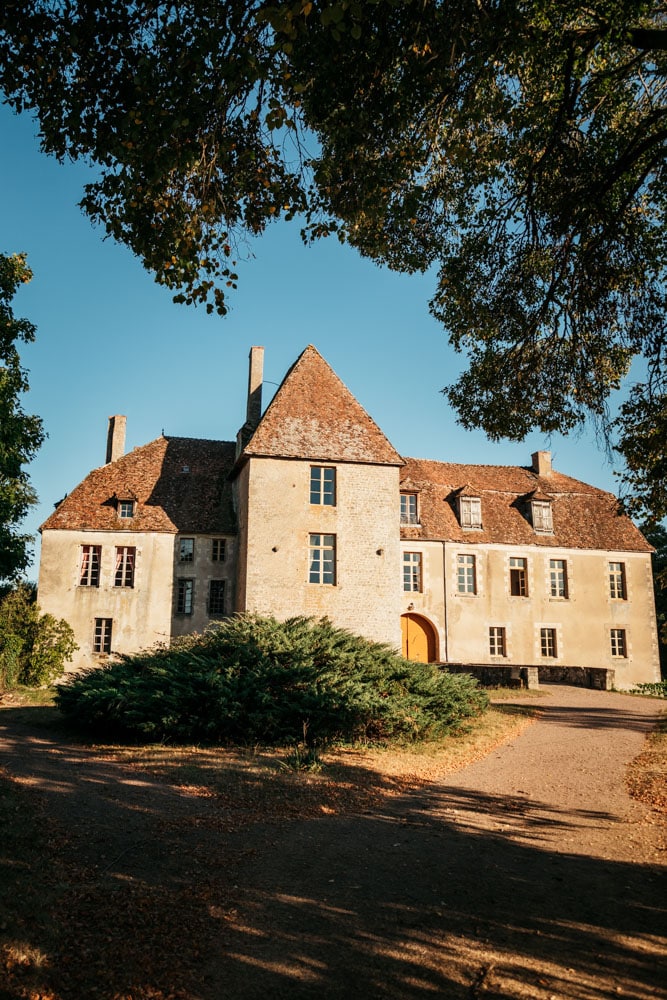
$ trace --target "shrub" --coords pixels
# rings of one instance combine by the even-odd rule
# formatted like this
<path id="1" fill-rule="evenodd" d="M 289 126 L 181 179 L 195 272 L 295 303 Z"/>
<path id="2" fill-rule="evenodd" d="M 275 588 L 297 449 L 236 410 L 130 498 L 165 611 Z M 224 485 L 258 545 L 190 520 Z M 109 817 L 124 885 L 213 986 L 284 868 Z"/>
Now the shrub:
<path id="1" fill-rule="evenodd" d="M 36 601 L 34 588 L 23 583 L 8 592 L 0 601 L 0 690 L 14 687 L 18 685 L 37 686 L 47 684 L 62 674 L 66 663 L 77 648 L 72 630 L 68 623 L 49 614 L 42 614 Z"/>
<path id="2" fill-rule="evenodd" d="M 293 618 L 284 622 L 252 615 L 238 615 L 201 635 L 179 640 L 169 648 L 157 648 L 72 677 L 59 690 L 55 703 L 72 722 L 106 736 L 144 741 L 168 740 L 177 742 L 286 744 L 295 742 L 317 747 L 334 740 L 421 740 L 438 738 L 484 710 L 489 698 L 469 675 L 450 675 L 436 666 L 404 660 L 386 645 L 371 642 L 332 625 L 327 619 Z"/>
<path id="3" fill-rule="evenodd" d="M 663 680 L 659 682 L 650 682 L 637 684 L 636 686 L 631 689 L 631 693 L 655 697 L 667 698 L 667 680 Z"/>

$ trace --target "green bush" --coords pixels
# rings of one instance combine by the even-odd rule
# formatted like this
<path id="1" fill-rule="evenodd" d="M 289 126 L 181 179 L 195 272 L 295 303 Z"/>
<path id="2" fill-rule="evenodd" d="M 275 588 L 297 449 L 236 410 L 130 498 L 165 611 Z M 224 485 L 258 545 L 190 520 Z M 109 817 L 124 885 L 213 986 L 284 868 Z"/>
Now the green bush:
<path id="1" fill-rule="evenodd" d="M 659 682 L 654 682 L 640 683 L 631 689 L 631 693 L 655 697 L 667 698 L 667 680 L 663 680 Z"/>
<path id="2" fill-rule="evenodd" d="M 37 686 L 48 684 L 63 673 L 65 664 L 77 648 L 72 630 L 68 623 L 49 614 L 42 614 L 35 598 L 35 588 L 26 584 L 20 584 L 0 598 L 0 691 L 20 685 Z"/>
<path id="3" fill-rule="evenodd" d="M 106 737 L 144 741 L 283 744 L 296 742 L 318 747 L 334 740 L 424 740 L 438 738 L 484 710 L 489 698 L 469 675 L 450 675 L 439 667 L 405 660 L 386 645 L 371 642 L 332 625 L 327 619 L 293 618 L 285 622 L 245 614 L 230 619 L 201 635 L 179 640 L 169 648 L 157 648 L 72 677 L 59 690 L 55 703 L 71 722 Z"/>

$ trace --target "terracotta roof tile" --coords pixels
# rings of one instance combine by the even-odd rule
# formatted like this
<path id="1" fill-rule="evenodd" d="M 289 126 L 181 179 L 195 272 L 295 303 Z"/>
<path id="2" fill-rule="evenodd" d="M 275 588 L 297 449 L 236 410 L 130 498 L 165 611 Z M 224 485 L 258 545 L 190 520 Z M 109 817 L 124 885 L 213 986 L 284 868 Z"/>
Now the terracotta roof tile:
<path id="1" fill-rule="evenodd" d="M 383 433 L 312 345 L 307 347 L 288 372 L 244 451 L 243 456 L 268 456 L 312 460 L 401 465 L 402 459 Z"/>
<path id="2" fill-rule="evenodd" d="M 236 531 L 228 477 L 234 462 L 235 443 L 176 437 L 161 437 L 91 472 L 60 504 L 44 523 L 42 529 L 111 530 L 211 533 Z M 133 518 L 119 519 L 115 500 L 136 498 L 136 512 Z"/>
<path id="3" fill-rule="evenodd" d="M 406 458 L 401 477 L 401 488 L 419 491 L 419 527 L 402 527 L 402 537 L 460 541 L 468 545 L 489 543 L 649 552 L 651 548 L 639 531 L 622 512 L 615 496 L 555 471 L 546 476 L 539 476 L 529 468 L 509 466 L 465 465 Z M 458 521 L 457 498 L 465 487 L 465 496 L 480 496 L 482 512 L 482 528 L 463 530 Z M 547 497 L 552 501 L 553 533 L 539 533 L 534 530 L 530 518 L 530 499 L 535 490 L 535 497 Z"/>

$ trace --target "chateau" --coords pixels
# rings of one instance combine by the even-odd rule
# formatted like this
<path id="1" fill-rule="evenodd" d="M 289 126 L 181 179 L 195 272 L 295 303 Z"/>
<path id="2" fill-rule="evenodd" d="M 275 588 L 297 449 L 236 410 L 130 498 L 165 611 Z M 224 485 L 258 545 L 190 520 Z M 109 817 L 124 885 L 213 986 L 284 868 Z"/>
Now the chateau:
<path id="1" fill-rule="evenodd" d="M 328 616 L 338 625 L 401 649 L 411 659 L 494 666 L 557 668 L 604 668 L 619 689 L 660 678 L 650 547 L 610 494 L 553 470 L 549 451 L 537 451 L 528 467 L 454 464 L 402 457 L 316 350 L 309 345 L 288 372 L 264 414 L 261 405 L 263 348 L 251 348 L 246 420 L 233 442 L 163 436 L 125 455 L 125 416 L 109 418 L 106 464 L 91 472 L 57 507 L 43 525 L 38 597 L 42 609 L 71 623 L 79 646 L 74 669 L 197 631 L 233 612 L 252 611 L 284 618 L 296 615 Z"/>

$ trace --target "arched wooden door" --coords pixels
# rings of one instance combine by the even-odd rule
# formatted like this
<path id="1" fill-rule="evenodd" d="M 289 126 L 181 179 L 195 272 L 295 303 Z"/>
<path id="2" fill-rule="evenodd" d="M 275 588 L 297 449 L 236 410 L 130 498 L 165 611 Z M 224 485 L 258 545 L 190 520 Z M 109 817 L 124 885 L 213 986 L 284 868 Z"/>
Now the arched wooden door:
<path id="1" fill-rule="evenodd" d="M 412 614 L 401 615 L 402 649 L 403 656 L 409 659 L 421 662 L 433 662 L 437 659 L 435 630 L 428 620 L 418 615 Z"/>

